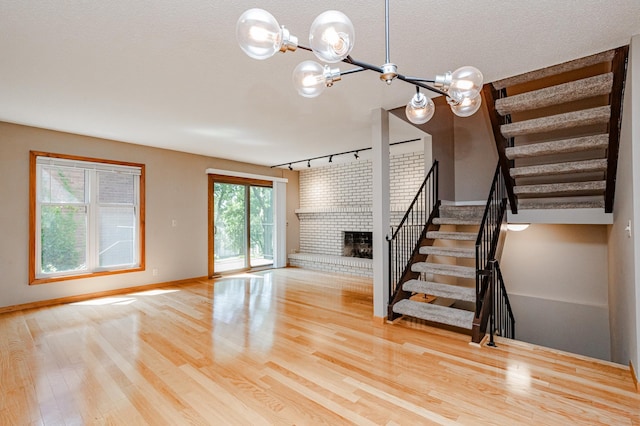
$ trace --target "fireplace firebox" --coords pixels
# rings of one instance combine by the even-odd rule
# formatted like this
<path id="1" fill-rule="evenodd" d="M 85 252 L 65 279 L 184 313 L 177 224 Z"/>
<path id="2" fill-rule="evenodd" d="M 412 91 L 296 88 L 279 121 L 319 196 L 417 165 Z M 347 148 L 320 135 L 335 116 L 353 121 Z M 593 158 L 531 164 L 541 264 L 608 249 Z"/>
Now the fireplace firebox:
<path id="1" fill-rule="evenodd" d="M 373 258 L 372 238 L 372 232 L 364 232 L 344 231 L 343 256 L 350 257 L 366 258 L 371 259 Z"/>

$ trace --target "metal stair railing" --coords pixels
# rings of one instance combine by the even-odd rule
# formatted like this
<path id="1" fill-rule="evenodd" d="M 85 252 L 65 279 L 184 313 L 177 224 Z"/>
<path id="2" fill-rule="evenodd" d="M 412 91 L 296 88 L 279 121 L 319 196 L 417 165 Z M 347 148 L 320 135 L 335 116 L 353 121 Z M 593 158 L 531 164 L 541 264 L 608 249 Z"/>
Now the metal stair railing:
<path id="1" fill-rule="evenodd" d="M 397 227 L 391 227 L 391 237 L 387 237 L 389 248 L 389 290 L 388 319 L 393 319 L 396 315 L 392 310 L 393 304 L 410 296 L 402 290 L 402 284 L 410 279 L 414 278 L 419 274 L 411 272 L 411 265 L 419 253 L 421 241 L 425 238 L 428 227 L 437 211 L 439 205 L 438 190 L 438 163 L 436 159 L 433 164 L 407 211 Z"/>
<path id="2" fill-rule="evenodd" d="M 489 266 L 490 273 L 489 278 L 490 284 L 488 289 L 489 293 L 490 314 L 489 319 L 489 332 L 490 336 L 488 346 L 496 346 L 494 340 L 494 335 L 512 339 L 515 339 L 515 320 L 498 261 L 492 259 Z"/>
<path id="3" fill-rule="evenodd" d="M 490 283 L 489 276 L 490 263 L 495 260 L 500 235 L 507 205 L 507 193 L 500 162 L 496 168 L 483 216 L 478 233 L 475 246 L 476 256 L 476 303 L 472 337 L 473 342 L 479 343 L 484 336 L 491 311 L 490 307 L 485 306 Z"/>

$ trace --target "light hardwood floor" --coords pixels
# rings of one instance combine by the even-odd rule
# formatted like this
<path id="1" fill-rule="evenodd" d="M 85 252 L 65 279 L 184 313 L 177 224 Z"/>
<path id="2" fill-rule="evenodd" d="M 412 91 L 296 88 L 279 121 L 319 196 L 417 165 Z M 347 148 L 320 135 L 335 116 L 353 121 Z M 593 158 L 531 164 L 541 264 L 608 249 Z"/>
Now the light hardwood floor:
<path id="1" fill-rule="evenodd" d="M 0 425 L 148 424 L 153 425 L 214 424 L 219 425 L 302 424 L 415 425 L 422 424 L 517 425 L 615 425 L 640 424 L 640 395 L 634 391 L 629 368 L 513 341 L 498 340 L 498 349 L 469 346 L 469 337 L 409 322 L 377 325 L 372 319 L 371 280 L 292 269 L 284 269 L 190 283 L 150 291 L 0 315 Z"/>

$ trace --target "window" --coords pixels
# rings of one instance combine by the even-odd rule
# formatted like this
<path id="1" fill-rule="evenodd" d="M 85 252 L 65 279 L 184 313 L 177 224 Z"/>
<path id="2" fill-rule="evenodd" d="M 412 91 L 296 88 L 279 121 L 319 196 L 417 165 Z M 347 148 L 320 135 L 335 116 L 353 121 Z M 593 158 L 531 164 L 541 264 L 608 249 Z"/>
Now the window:
<path id="1" fill-rule="evenodd" d="M 30 283 L 40 283 L 120 272 L 144 270 L 144 165 L 35 152 L 31 152 L 30 231 Z"/>

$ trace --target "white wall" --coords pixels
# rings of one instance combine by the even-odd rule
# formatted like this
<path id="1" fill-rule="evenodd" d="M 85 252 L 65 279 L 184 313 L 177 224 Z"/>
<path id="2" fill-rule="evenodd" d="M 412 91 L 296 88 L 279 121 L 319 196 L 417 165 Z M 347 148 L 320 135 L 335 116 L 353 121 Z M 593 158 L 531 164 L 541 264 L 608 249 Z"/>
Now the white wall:
<path id="1" fill-rule="evenodd" d="M 39 301 L 203 276 L 207 276 L 208 185 L 206 168 L 215 168 L 278 177 L 283 177 L 284 171 L 212 158 L 52 131 L 0 122 L 0 198 L 3 202 L 0 211 L 0 220 L 3 225 L 0 241 L 0 307 L 17 305 Z M 28 285 L 29 187 L 29 150 L 58 153 L 142 163 L 146 165 L 146 271 L 35 285 Z M 151 275 L 153 267 L 159 270 L 158 276 Z M 288 203 L 287 210 L 292 211 L 296 208 Z M 177 227 L 170 226 L 173 219 L 177 221 Z"/>
<path id="2" fill-rule="evenodd" d="M 627 365 L 632 360 L 637 373 L 640 368 L 640 352 L 638 348 L 640 341 L 640 228 L 640 153 L 640 36 L 635 36 L 631 42 L 625 93 L 614 212 L 614 224 L 609 227 L 609 290 L 612 361 Z M 631 220 L 632 232 L 630 236 L 625 228 Z"/>
<path id="3" fill-rule="evenodd" d="M 527 230 L 519 232 L 509 231 L 500 263 L 516 319 L 516 338 L 520 340 L 607 360 L 610 360 L 608 308 L 608 293 L 607 228 L 603 225 L 556 225 L 532 224 Z"/>

